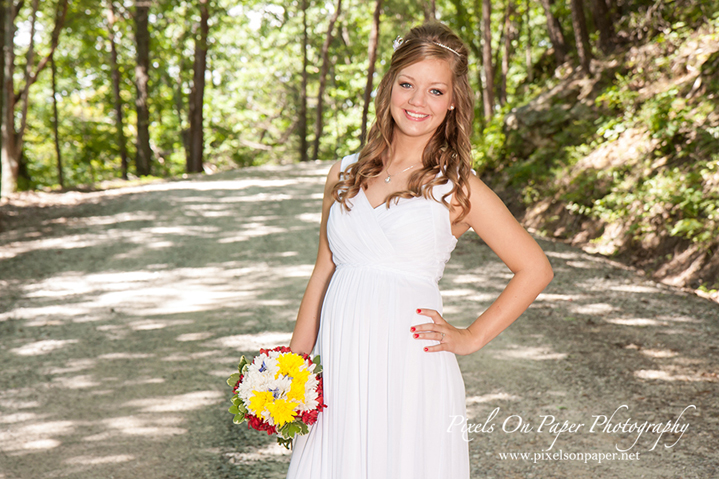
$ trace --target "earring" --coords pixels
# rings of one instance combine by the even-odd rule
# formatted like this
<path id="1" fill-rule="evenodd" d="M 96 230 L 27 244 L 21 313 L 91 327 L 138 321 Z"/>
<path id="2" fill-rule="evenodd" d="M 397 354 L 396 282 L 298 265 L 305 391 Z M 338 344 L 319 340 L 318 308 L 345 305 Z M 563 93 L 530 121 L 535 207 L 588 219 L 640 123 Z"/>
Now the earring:
<path id="1" fill-rule="evenodd" d="M 454 110 L 455 108 L 454 104 L 453 106 L 452 104 L 449 108 L 449 110 Z"/>

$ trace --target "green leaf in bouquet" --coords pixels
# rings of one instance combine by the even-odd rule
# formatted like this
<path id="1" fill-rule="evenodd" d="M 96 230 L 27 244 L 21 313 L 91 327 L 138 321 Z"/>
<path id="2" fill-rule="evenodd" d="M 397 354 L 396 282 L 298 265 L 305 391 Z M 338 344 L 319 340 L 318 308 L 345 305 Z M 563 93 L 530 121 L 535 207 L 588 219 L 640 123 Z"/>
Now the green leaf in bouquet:
<path id="1" fill-rule="evenodd" d="M 292 448 L 293 439 L 286 439 L 279 436 L 278 435 L 277 440 L 278 444 L 282 445 L 284 447 L 289 450 L 293 449 Z"/>
<path id="2" fill-rule="evenodd" d="M 320 357 L 321 356 L 317 355 L 313 358 L 312 362 L 315 364 L 314 373 L 317 374 L 318 374 L 322 372 L 322 367 L 320 363 Z"/>
<path id="3" fill-rule="evenodd" d="M 235 396 L 232 397 L 232 403 L 237 406 L 240 406 L 238 405 L 242 404 L 242 399 L 235 395 Z"/>
<path id="4" fill-rule="evenodd" d="M 233 404 L 229 409 L 228 411 L 233 414 L 235 415 L 240 414 L 240 412 L 237 406 Z"/>
<path id="5" fill-rule="evenodd" d="M 233 418 L 233 422 L 234 424 L 238 424 L 242 423 L 245 419 L 245 415 L 243 414 L 236 414 Z"/>
<path id="6" fill-rule="evenodd" d="M 233 373 L 227 380 L 227 382 L 228 386 L 233 387 L 236 385 L 239 380 L 240 376 L 240 374 L 238 373 Z"/>
<path id="7" fill-rule="evenodd" d="M 299 423 L 297 421 L 293 422 L 287 423 L 280 428 L 279 431 L 281 435 L 287 438 L 294 438 L 296 434 L 302 430 Z"/>
<path id="8" fill-rule="evenodd" d="M 244 369 L 249 363 L 245 357 L 244 355 L 242 356 L 241 356 L 238 368 L 239 373 L 243 375 Z"/>

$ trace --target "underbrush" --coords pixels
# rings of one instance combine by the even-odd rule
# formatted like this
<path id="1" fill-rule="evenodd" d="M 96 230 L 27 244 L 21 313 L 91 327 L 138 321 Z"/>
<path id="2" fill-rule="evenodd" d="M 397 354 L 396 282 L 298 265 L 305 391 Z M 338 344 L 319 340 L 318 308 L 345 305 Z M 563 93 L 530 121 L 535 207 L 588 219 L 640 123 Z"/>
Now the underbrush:
<path id="1" fill-rule="evenodd" d="M 477 170 L 504 196 L 513 198 L 515 210 L 537 233 L 563 238 L 592 250 L 626 260 L 663 280 L 716 295 L 719 286 L 719 112 L 719 10 L 707 18 L 684 12 L 684 16 L 626 45 L 611 56 L 594 62 L 592 75 L 570 72 L 531 100 L 508 109 L 490 123 L 476 157 Z M 623 20 L 626 26 L 639 20 L 631 15 Z"/>

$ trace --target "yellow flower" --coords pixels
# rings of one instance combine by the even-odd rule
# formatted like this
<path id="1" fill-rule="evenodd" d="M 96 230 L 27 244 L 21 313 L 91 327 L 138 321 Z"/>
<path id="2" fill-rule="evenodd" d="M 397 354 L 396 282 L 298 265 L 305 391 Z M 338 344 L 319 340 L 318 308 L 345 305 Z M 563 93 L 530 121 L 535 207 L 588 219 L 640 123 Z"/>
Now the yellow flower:
<path id="1" fill-rule="evenodd" d="M 280 375 L 284 375 L 289 376 L 294 378 L 299 371 L 299 367 L 304 364 L 305 360 L 300 356 L 294 353 L 284 353 L 277 358 L 279 370 L 275 377 L 276 380 Z"/>
<path id="2" fill-rule="evenodd" d="M 255 416 L 259 417 L 263 417 L 262 414 L 268 404 L 271 404 L 274 398 L 272 392 L 266 391 L 254 391 L 253 395 L 250 399 L 250 404 L 248 408 Z"/>
<path id="3" fill-rule="evenodd" d="M 290 391 L 287 392 L 287 398 L 290 400 L 295 400 L 299 402 L 304 402 L 305 398 L 305 389 L 306 377 L 302 379 L 295 378 L 292 382 L 291 386 Z M 305 371 L 300 371 L 302 372 L 310 373 Z"/>
<path id="4" fill-rule="evenodd" d="M 294 402 L 283 399 L 279 399 L 275 401 L 267 404 L 267 408 L 276 426 L 281 428 L 284 424 L 294 420 L 295 413 L 294 409 L 296 405 Z"/>

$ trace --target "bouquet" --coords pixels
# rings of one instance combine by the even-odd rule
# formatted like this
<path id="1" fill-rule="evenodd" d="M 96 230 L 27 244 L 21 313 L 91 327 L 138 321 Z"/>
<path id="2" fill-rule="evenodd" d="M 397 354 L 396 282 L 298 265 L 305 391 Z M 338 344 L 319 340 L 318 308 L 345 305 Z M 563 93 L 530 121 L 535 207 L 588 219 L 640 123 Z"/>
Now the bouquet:
<path id="1" fill-rule="evenodd" d="M 228 411 L 234 415 L 233 423 L 238 424 L 247 421 L 249 427 L 272 434 L 277 434 L 278 443 L 289 449 L 295 436 L 307 434 L 310 426 L 316 422 L 319 413 L 324 408 L 320 359 L 294 353 L 286 346 L 272 349 L 260 349 L 260 353 L 249 363 L 243 355 L 238 366 L 239 372 L 231 375 L 227 382 L 233 389 L 232 405 Z"/>

